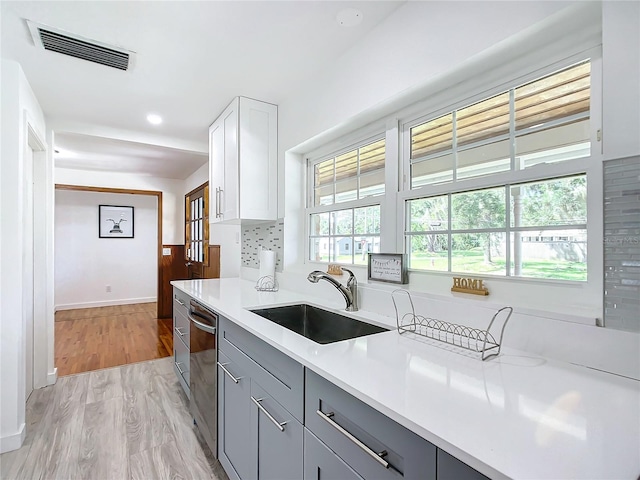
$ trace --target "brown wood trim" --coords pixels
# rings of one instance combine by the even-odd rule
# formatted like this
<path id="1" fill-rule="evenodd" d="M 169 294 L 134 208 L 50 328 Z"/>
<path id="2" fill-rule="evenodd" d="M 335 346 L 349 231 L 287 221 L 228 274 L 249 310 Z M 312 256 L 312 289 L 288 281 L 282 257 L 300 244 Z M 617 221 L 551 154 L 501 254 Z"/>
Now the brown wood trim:
<path id="1" fill-rule="evenodd" d="M 142 190 L 133 189 L 113 188 L 105 187 L 83 186 L 77 185 L 59 184 L 55 184 L 55 189 L 63 190 L 86 191 L 104 193 L 127 194 L 153 195 L 162 196 L 162 191 Z"/>
<path id="2" fill-rule="evenodd" d="M 185 198 L 187 196 L 190 196 L 197 191 L 198 191 L 208 186 L 209 182 L 207 181 L 201 185 L 195 188 L 189 192 L 185 194 Z"/>
<path id="3" fill-rule="evenodd" d="M 162 249 L 169 249 L 171 253 L 162 257 L 162 280 L 163 310 L 158 309 L 158 318 L 172 318 L 172 313 L 173 304 L 172 285 L 169 283 L 174 280 L 184 280 L 189 278 L 187 266 L 183 257 L 184 245 L 170 245 L 164 244 Z"/>
<path id="4" fill-rule="evenodd" d="M 146 195 L 152 195 L 157 197 L 157 212 L 158 216 L 157 221 L 157 287 L 157 312 L 158 318 L 162 318 L 158 314 L 164 310 L 162 292 L 162 227 L 163 209 L 162 200 L 163 196 L 162 191 L 143 190 L 116 188 L 87 186 L 62 184 L 55 184 L 55 189 L 62 190 L 82 191 L 102 193 L 123 194 Z"/>

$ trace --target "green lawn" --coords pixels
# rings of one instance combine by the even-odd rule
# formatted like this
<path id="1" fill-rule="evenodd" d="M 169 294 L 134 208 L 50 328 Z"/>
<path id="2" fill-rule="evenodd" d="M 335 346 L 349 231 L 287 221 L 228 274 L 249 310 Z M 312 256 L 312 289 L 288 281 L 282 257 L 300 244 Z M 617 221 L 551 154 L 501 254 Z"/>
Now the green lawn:
<path id="1" fill-rule="evenodd" d="M 587 277 L 586 263 L 552 260 L 537 260 L 524 262 L 522 269 L 522 277 L 579 281 L 586 281 Z M 452 260 L 452 270 L 457 273 L 476 274 L 505 275 L 505 258 L 494 257 L 491 264 L 485 264 L 483 251 L 453 251 Z M 446 272 L 448 269 L 447 252 L 434 253 L 436 254 L 414 253 L 410 258 L 410 268 L 415 270 L 436 271 Z M 337 256 L 336 263 L 352 263 L 351 255 Z M 367 261 L 362 259 L 360 254 L 355 257 L 355 264 L 366 265 Z M 320 260 L 329 261 L 327 257 Z"/>
<path id="2" fill-rule="evenodd" d="M 523 262 L 522 271 L 522 277 L 583 281 L 587 279 L 586 263 L 552 260 L 532 260 Z M 479 273 L 505 275 L 505 258 L 494 257 L 491 264 L 485 264 L 483 252 L 473 251 L 453 251 L 452 258 L 452 271 L 473 274 Z M 422 254 L 416 253 L 412 255 L 409 268 L 419 270 L 447 271 L 447 252 L 442 252 L 437 254 Z"/>

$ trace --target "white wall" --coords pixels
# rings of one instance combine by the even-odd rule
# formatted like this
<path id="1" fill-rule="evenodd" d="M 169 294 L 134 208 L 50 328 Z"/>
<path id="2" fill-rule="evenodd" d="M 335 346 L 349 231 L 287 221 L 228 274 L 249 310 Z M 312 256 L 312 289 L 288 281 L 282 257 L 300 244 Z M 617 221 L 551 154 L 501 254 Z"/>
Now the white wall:
<path id="1" fill-rule="evenodd" d="M 55 196 L 55 299 L 56 309 L 80 308 L 156 301 L 157 291 L 157 196 L 118 194 L 64 190 L 57 190 Z M 111 238 L 98 238 L 98 205 L 121 205 L 134 207 L 134 239 Z M 110 293 L 105 290 L 108 284 L 111 289 Z"/>
<path id="2" fill-rule="evenodd" d="M 24 310 L 22 301 L 24 286 L 23 257 L 25 240 L 23 236 L 24 164 L 27 158 L 28 128 L 44 143 L 46 132 L 44 115 L 19 65 L 13 61 L 1 60 L 1 131 L 0 238 L 0 262 L 2 266 L 0 276 L 0 452 L 19 448 L 24 438 L 25 430 L 25 352 L 26 340 L 23 327 Z M 34 382 L 46 381 L 50 374 L 55 378 L 55 372 L 43 372 L 35 369 L 53 368 L 53 349 L 49 350 L 46 334 L 54 316 L 44 314 L 35 316 L 34 333 Z M 48 295 L 49 288 L 46 284 L 47 276 L 46 272 L 34 279 L 34 288 Z M 45 253 L 47 238 L 34 238 L 34 250 Z M 48 169 L 49 165 L 37 165 L 42 169 Z M 45 208 L 42 204 L 35 208 Z"/>
<path id="3" fill-rule="evenodd" d="M 184 196 L 188 193 L 197 188 L 209 180 L 209 165 L 207 161 L 205 164 L 184 180 Z"/>
<path id="4" fill-rule="evenodd" d="M 64 184 L 73 185 L 158 191 L 163 192 L 162 216 L 163 220 L 162 231 L 162 242 L 167 245 L 178 244 L 184 244 L 184 180 L 161 178 L 141 175 L 56 168 L 54 174 L 56 184 Z"/>

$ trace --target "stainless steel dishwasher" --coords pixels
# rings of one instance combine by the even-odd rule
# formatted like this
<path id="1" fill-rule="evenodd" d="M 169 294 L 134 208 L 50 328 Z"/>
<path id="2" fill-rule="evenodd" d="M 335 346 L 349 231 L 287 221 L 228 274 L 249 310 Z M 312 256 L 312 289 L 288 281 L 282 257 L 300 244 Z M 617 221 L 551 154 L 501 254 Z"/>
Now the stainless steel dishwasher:
<path id="1" fill-rule="evenodd" d="M 190 410 L 195 422 L 206 441 L 213 455 L 217 459 L 217 340 L 218 314 L 205 307 L 192 299 L 189 306 L 190 332 L 190 352 L 189 356 L 190 378 Z"/>

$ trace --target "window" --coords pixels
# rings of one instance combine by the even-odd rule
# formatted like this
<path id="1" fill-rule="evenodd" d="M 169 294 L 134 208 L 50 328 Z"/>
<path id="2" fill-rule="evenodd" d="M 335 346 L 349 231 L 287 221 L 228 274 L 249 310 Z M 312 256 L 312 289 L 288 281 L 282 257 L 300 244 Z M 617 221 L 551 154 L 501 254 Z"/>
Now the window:
<path id="1" fill-rule="evenodd" d="M 406 250 L 409 254 L 409 267 L 413 269 L 524 277 L 583 281 L 587 279 L 586 260 L 586 174 L 564 178 L 496 187 L 409 200 L 405 203 L 408 229 L 405 234 Z"/>
<path id="2" fill-rule="evenodd" d="M 309 261 L 351 264 L 367 264 L 367 252 L 380 252 L 380 208 L 381 198 L 385 192 L 385 139 L 377 139 L 349 149 L 343 152 L 309 162 L 310 191 L 309 206 L 307 210 L 309 221 Z"/>
<path id="3" fill-rule="evenodd" d="M 590 156 L 590 62 L 586 61 L 579 64 L 411 127 L 410 132 L 410 188 L 459 180 L 502 172 L 527 169 L 539 164 L 548 164 Z"/>

